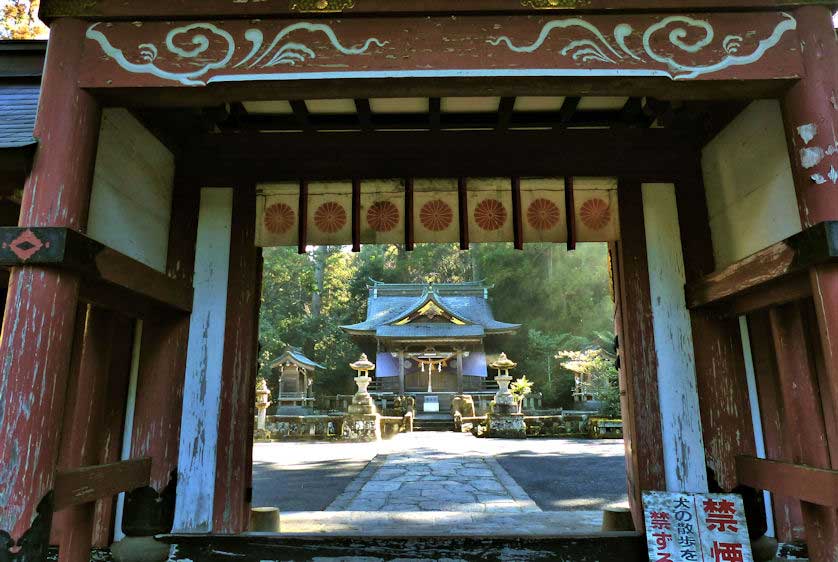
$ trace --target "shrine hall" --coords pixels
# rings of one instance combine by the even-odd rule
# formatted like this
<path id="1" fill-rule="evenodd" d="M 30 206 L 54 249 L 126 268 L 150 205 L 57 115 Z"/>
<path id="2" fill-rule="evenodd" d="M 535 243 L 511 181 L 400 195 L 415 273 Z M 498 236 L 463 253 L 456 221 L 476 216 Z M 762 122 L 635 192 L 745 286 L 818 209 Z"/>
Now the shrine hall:
<path id="1" fill-rule="evenodd" d="M 41 0 L 40 17 L 51 29 L 48 45 L 0 43 L 0 263 L 8 278 L 0 346 L 0 560 L 42 561 L 52 546 L 62 561 L 89 560 L 91 548 L 114 549 L 137 536 L 168 546 L 171 560 L 303 560 L 348 556 L 451 558 L 586 560 L 646 560 L 644 492 L 737 492 L 754 499 L 747 515 L 752 541 L 768 534 L 784 544 L 806 544 L 811 561 L 838 562 L 838 44 L 833 23 L 835 0 L 98 0 Z M 451 541 L 437 537 L 318 537 L 251 534 L 252 459 L 263 248 L 339 245 L 356 252 L 365 244 L 398 244 L 408 253 L 420 244 L 502 243 L 521 249 L 534 242 L 559 244 L 571 251 L 584 242 L 608 244 L 618 350 L 628 493 L 633 531 L 577 536 L 563 529 L 531 536 L 524 529 Z M 377 339 L 388 375 L 393 352 L 456 368 L 461 357 L 464 390 L 480 353 L 481 335 L 518 328 L 456 307 L 449 292 L 464 291 L 477 302 L 488 287 L 373 287 L 381 299 L 401 290 L 413 302 L 374 326 L 345 328 Z M 412 321 L 472 339 L 413 349 L 389 335 L 409 331 Z M 404 385 L 436 389 L 421 372 L 405 374 Z M 456 369 L 439 382 L 460 390 Z"/>

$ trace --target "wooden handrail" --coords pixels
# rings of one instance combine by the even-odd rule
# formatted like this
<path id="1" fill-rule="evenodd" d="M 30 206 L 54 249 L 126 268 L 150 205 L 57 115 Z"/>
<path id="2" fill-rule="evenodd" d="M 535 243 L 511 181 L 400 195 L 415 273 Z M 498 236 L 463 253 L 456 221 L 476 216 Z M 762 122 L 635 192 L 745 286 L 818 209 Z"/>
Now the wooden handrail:
<path id="1" fill-rule="evenodd" d="M 769 460 L 746 456 L 736 456 L 736 469 L 738 481 L 742 484 L 760 490 L 767 490 L 781 495 L 795 498 L 810 503 L 832 507 L 838 507 L 838 470 L 825 469 L 779 461 Z"/>
<path id="2" fill-rule="evenodd" d="M 109 497 L 121 492 L 126 492 L 149 485 L 150 480 L 151 458 L 143 458 L 102 465 L 84 467 L 72 469 L 60 470 L 56 473 L 54 495 L 55 505 L 54 510 L 58 511 L 72 506 L 95 501 L 101 498 Z"/>

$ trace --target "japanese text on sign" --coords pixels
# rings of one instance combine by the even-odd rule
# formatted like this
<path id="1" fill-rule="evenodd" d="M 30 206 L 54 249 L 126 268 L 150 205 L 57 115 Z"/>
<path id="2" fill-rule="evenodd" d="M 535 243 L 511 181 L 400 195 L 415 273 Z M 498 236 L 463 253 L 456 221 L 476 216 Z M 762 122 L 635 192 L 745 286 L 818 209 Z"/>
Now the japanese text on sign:
<path id="1" fill-rule="evenodd" d="M 740 496 L 731 494 L 697 494 L 662 492 L 645 492 L 643 498 L 648 550 L 652 562 L 753 562 L 742 500 Z"/>

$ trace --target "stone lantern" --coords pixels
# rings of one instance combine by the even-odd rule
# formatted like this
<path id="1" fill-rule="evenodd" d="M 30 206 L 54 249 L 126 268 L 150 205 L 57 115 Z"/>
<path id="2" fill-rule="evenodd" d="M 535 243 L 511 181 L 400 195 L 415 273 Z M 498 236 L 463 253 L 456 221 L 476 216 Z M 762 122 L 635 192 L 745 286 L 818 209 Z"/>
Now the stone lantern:
<path id="1" fill-rule="evenodd" d="M 265 431 L 266 414 L 267 408 L 271 405 L 270 398 L 271 394 L 269 388 L 268 390 L 267 382 L 264 378 L 260 378 L 257 383 L 255 394 L 256 394 L 257 423 L 256 426 L 258 431 Z"/>
<path id="2" fill-rule="evenodd" d="M 510 370 L 515 368 L 518 364 L 508 359 L 506 353 L 501 353 L 498 359 L 489 366 L 497 370 L 497 374 L 494 380 L 498 383 L 499 389 L 495 396 L 495 413 L 508 414 L 518 411 L 516 401 L 509 389 L 512 378 L 509 374 Z"/>
<path id="3" fill-rule="evenodd" d="M 368 373 L 375 369 L 375 364 L 368 360 L 366 354 L 362 354 L 359 359 L 349 365 L 358 374 L 354 379 L 358 389 L 348 409 L 348 414 L 343 422 L 342 435 L 343 439 L 354 441 L 371 441 L 380 440 L 380 416 L 372 398 L 368 391 L 368 387 L 372 380 Z"/>
<path id="4" fill-rule="evenodd" d="M 510 391 L 509 386 L 512 380 L 509 371 L 518 365 L 509 359 L 505 353 L 501 353 L 498 359 L 489 366 L 498 371 L 495 379 L 500 389 L 496 393 L 493 411 L 487 416 L 488 434 L 491 437 L 516 438 L 526 438 L 526 426 L 523 415 L 519 413 L 516 400 Z"/>

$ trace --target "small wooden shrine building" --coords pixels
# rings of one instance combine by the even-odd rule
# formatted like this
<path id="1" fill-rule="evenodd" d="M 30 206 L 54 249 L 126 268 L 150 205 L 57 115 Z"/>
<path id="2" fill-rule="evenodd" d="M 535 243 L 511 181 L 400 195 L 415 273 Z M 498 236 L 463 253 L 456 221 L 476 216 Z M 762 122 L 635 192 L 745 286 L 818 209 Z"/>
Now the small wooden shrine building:
<path id="1" fill-rule="evenodd" d="M 248 529 L 262 247 L 270 246 L 401 244 L 456 242 L 464 251 L 477 242 L 608 243 L 616 311 L 629 500 L 635 525 L 643 530 L 641 492 L 760 489 L 766 505 L 747 514 L 756 526 L 784 541 L 805 540 L 813 561 L 838 562 L 838 79 L 838 42 L 832 20 L 837 0 L 42 0 L 40 14 L 51 30 L 34 128 L 22 146 L 0 146 L 2 195 L 21 188 L 17 224 L 0 227 L 0 266 L 10 268 L 0 347 L 0 548 L 20 560 L 42 560 L 47 543 L 60 544 L 60 560 L 86 560 L 91 545 L 108 546 L 130 528 L 202 548 Z M 553 540 L 543 558 L 617 557 L 622 560 L 646 560 L 642 535 Z M 0 45 L 0 78 L 5 86 L 38 85 L 40 72 L 7 80 L 3 72 L 25 72 L 38 57 Z M 134 502 L 114 499 L 114 493 L 146 487 Z M 303 545 L 312 556 L 329 547 L 321 541 Z M 238 548 L 238 538 L 223 543 L 224 557 Z M 488 537 L 484 541 L 503 548 L 509 537 Z"/>
<path id="2" fill-rule="evenodd" d="M 372 343 L 376 350 L 376 390 L 404 394 L 444 392 L 459 393 L 485 390 L 488 374 L 485 341 L 493 336 L 515 333 L 521 326 L 499 321 L 494 318 L 489 301 L 489 287 L 482 282 L 469 282 L 450 284 L 392 284 L 375 281 L 369 289 L 366 318 L 362 323 L 340 327 L 363 345 Z"/>
<path id="3" fill-rule="evenodd" d="M 312 388 L 315 378 L 316 369 L 325 369 L 325 367 L 305 356 L 299 348 L 289 348 L 270 364 L 271 370 L 275 377 L 274 383 L 276 391 L 273 396 L 273 400 L 276 405 L 276 414 L 282 414 L 284 409 L 300 407 L 304 408 L 313 405 L 315 398 Z"/>

